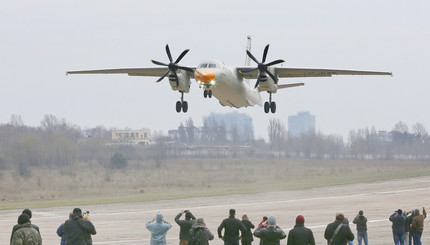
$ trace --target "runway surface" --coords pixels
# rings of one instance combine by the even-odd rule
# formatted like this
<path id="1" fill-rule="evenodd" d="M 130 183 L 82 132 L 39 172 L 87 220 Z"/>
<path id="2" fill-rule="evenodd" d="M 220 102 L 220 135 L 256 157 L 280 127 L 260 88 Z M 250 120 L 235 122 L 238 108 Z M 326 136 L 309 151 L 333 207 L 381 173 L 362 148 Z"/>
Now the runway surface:
<path id="1" fill-rule="evenodd" d="M 217 236 L 217 228 L 223 219 L 227 217 L 229 208 L 236 208 L 236 217 L 241 219 L 242 214 L 247 214 L 251 221 L 257 226 L 262 217 L 272 215 L 276 216 L 278 225 L 287 233 L 294 226 L 296 216 L 300 214 L 305 216 L 305 225 L 313 230 L 317 244 L 328 244 L 323 236 L 326 225 L 334 220 L 336 212 L 344 212 L 346 217 L 352 222 L 359 210 L 363 210 L 365 215 L 368 219 L 368 235 L 370 244 L 393 244 L 391 228 L 391 222 L 387 219 L 397 209 L 409 210 L 425 206 L 430 210 L 430 177 L 422 177 L 358 184 L 307 189 L 294 191 L 272 192 L 253 194 L 210 197 L 140 203 L 82 206 L 83 211 L 89 210 L 91 219 L 97 229 L 97 235 L 93 236 L 93 244 L 149 244 L 150 233 L 145 228 L 146 222 L 152 219 L 158 211 L 162 212 L 166 220 L 174 225 L 167 235 L 167 244 L 178 244 L 179 227 L 174 221 L 174 217 L 183 209 L 189 209 L 197 218 L 203 217 L 208 227 L 216 237 L 210 244 L 224 244 Z M 60 244 L 60 239 L 56 234 L 56 230 L 61 223 L 65 221 L 69 212 L 75 207 L 61 207 L 41 209 L 33 209 L 29 207 L 33 212 L 32 222 L 40 227 L 44 245 Z M 22 210 L 0 211 L 0 244 L 9 244 L 11 230 Z M 423 244 L 430 244 L 430 227 L 426 218 L 422 240 Z M 350 224 L 352 231 L 356 234 L 355 224 Z M 258 239 L 253 243 L 258 245 Z M 286 239 L 280 243 L 286 244 Z"/>

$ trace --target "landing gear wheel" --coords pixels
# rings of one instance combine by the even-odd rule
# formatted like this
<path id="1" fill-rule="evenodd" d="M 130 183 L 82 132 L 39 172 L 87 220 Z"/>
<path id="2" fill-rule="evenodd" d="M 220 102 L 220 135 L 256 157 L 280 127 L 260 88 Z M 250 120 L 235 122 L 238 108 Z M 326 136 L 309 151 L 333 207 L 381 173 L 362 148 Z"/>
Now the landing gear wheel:
<path id="1" fill-rule="evenodd" d="M 209 90 L 208 93 L 208 97 L 211 98 L 212 96 L 212 90 Z"/>
<path id="2" fill-rule="evenodd" d="M 187 101 L 183 101 L 182 106 L 182 110 L 185 114 L 186 113 L 188 109 L 188 105 Z"/>
<path id="3" fill-rule="evenodd" d="M 180 101 L 177 101 L 176 104 L 176 110 L 178 113 L 181 112 L 182 104 Z"/>
<path id="4" fill-rule="evenodd" d="M 276 103 L 275 102 L 271 102 L 270 108 L 272 113 L 275 113 L 276 111 Z"/>
<path id="5" fill-rule="evenodd" d="M 204 90 L 203 94 L 204 98 L 207 98 L 208 95 L 208 91 L 206 90 Z"/>
<path id="6" fill-rule="evenodd" d="M 270 107 L 270 106 L 269 102 L 265 102 L 264 105 L 264 109 L 265 113 L 269 113 Z"/>

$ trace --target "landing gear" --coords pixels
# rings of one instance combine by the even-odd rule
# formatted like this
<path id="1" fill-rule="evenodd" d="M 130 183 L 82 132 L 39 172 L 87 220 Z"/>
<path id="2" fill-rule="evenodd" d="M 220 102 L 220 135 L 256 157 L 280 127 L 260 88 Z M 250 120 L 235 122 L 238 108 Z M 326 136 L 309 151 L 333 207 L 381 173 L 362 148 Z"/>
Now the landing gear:
<path id="1" fill-rule="evenodd" d="M 188 110 L 188 105 L 187 101 L 182 100 L 185 98 L 183 98 L 184 96 L 184 92 L 181 92 L 181 101 L 177 101 L 176 104 L 176 110 L 179 114 L 181 111 L 182 110 L 185 114 Z"/>
<path id="2" fill-rule="evenodd" d="M 270 94 L 269 97 L 269 102 L 265 102 L 264 105 L 264 109 L 265 113 L 269 113 L 270 110 L 271 113 L 275 113 L 276 111 L 276 104 L 273 100 L 272 102 L 272 93 L 268 93 Z"/>
<path id="3" fill-rule="evenodd" d="M 212 96 L 212 91 L 210 90 L 204 90 L 203 94 L 204 98 L 208 98 L 207 97 L 211 98 Z"/>

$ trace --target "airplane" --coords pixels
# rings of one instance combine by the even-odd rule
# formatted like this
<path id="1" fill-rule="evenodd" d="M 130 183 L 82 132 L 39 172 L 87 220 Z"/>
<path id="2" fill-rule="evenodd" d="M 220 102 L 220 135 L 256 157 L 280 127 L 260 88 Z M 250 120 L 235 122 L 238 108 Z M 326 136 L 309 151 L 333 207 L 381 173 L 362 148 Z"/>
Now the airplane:
<path id="1" fill-rule="evenodd" d="M 191 79 L 195 79 L 199 87 L 203 89 L 203 94 L 204 98 L 210 98 L 214 96 L 222 106 L 226 106 L 238 108 L 258 105 L 262 106 L 262 99 L 259 92 L 265 92 L 269 93 L 269 100 L 264 103 L 264 113 L 276 113 L 276 103 L 272 99 L 272 94 L 277 93 L 278 89 L 290 88 L 305 85 L 302 83 L 278 84 L 279 78 L 316 77 L 330 77 L 333 75 L 388 75 L 393 76 L 391 72 L 360 71 L 348 70 L 298 68 L 276 67 L 274 66 L 285 61 L 281 59 L 266 63 L 267 53 L 268 55 L 269 44 L 265 45 L 261 63 L 250 51 L 250 37 L 248 37 L 249 41 L 246 51 L 248 58 L 248 66 L 241 67 L 227 66 L 224 63 L 217 60 L 207 60 L 203 61 L 196 67 L 192 67 L 184 66 L 179 63 L 182 59 L 189 51 L 189 49 L 184 50 L 174 62 L 169 46 L 166 44 L 165 49 L 170 63 L 165 63 L 154 60 L 150 62 L 163 67 L 133 68 L 107 69 L 95 70 L 69 71 L 65 74 L 127 74 L 130 76 L 145 76 L 158 77 L 157 83 L 167 77 L 173 91 L 179 91 L 181 95 L 180 100 L 176 102 L 176 112 L 180 113 L 181 111 L 185 113 L 188 111 L 188 102 L 184 100 L 184 93 L 189 93 L 191 85 Z M 257 65 L 256 67 L 249 67 L 249 59 L 253 60 Z M 250 79 L 256 79 L 255 85 L 251 84 Z"/>

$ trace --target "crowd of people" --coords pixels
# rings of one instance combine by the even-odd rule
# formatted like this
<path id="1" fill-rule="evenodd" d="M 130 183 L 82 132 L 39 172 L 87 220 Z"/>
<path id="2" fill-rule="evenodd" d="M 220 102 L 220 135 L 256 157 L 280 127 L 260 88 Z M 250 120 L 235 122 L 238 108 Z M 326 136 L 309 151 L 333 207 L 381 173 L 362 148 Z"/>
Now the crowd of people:
<path id="1" fill-rule="evenodd" d="M 295 225 L 289 232 L 287 236 L 283 229 L 277 225 L 275 216 L 264 217 L 256 228 L 245 213 L 242 217 L 242 220 L 236 219 L 236 209 L 230 209 L 228 218 L 222 221 L 217 230 L 218 237 L 224 241 L 224 245 L 251 245 L 254 240 L 254 236 L 260 239 L 259 245 L 280 245 L 282 239 L 287 239 L 286 245 L 316 245 L 312 230 L 304 226 L 305 220 L 304 216 L 298 215 L 295 221 Z M 421 245 L 421 239 L 426 211 L 423 207 L 421 215 L 419 208 L 405 213 L 400 209 L 394 212 L 389 218 L 392 223 L 392 232 L 395 245 Z M 88 212 L 83 214 L 81 209 L 75 208 L 69 215 L 69 219 L 58 227 L 57 234 L 61 238 L 60 245 L 92 245 L 92 235 L 96 235 L 96 230 L 89 217 Z M 180 228 L 179 235 L 179 245 L 208 245 L 210 241 L 214 239 L 214 235 L 208 228 L 203 218 L 197 218 L 188 210 L 182 210 L 174 219 Z M 26 208 L 18 218 L 18 223 L 13 227 L 10 241 L 10 245 L 41 245 L 42 243 L 39 227 L 31 223 L 32 211 Z M 349 225 L 349 220 L 341 213 L 336 213 L 335 221 L 327 225 L 324 235 L 328 245 L 352 245 L 355 237 Z M 151 234 L 150 245 L 166 245 L 166 233 L 173 225 L 164 219 L 162 213 L 157 213 L 155 217 L 145 225 Z M 368 245 L 367 222 L 364 212 L 360 210 L 354 219 L 352 223 L 356 225 L 358 245 Z M 181 219 L 182 214 L 186 217 Z"/>

